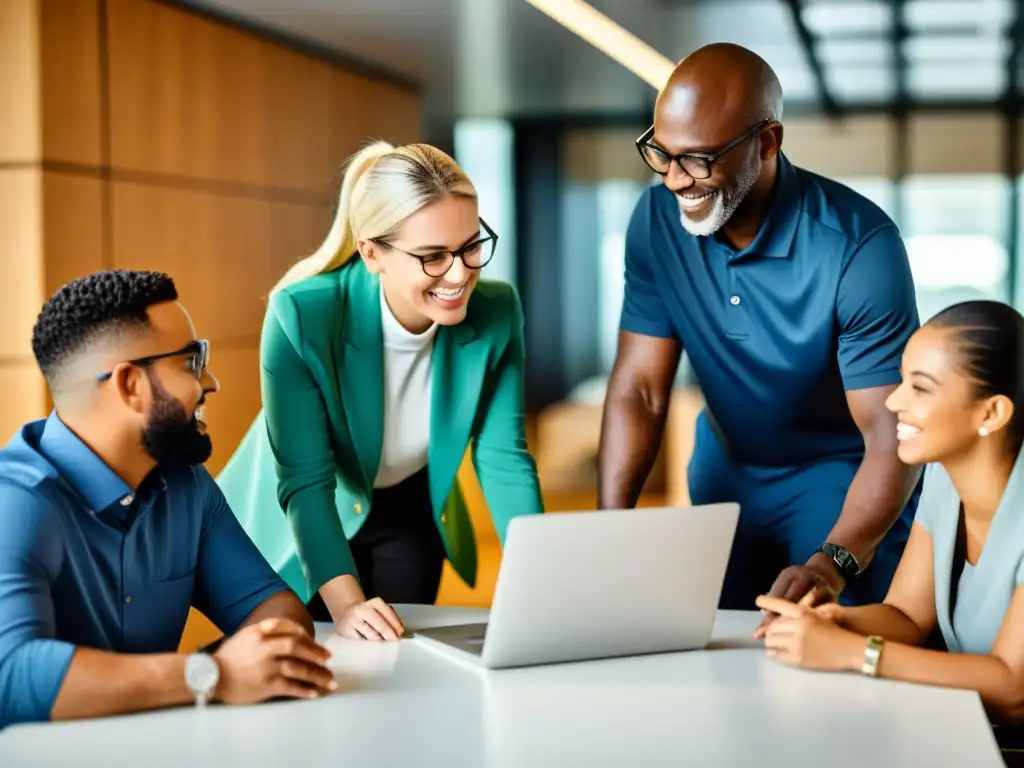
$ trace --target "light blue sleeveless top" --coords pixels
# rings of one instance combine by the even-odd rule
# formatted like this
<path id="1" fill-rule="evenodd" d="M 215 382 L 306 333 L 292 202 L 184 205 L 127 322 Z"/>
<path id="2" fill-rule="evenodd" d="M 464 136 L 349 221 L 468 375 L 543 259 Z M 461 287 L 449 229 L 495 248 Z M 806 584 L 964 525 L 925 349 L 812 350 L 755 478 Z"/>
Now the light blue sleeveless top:
<path id="1" fill-rule="evenodd" d="M 938 623 L 949 651 L 983 655 L 988 654 L 1001 627 L 1017 586 L 1024 584 L 1024 468 L 1019 454 L 978 560 L 974 566 L 966 562 L 959 583 L 955 608 L 951 615 L 949 607 L 951 581 L 961 501 L 949 476 L 940 464 L 928 465 L 916 519 L 931 535 L 933 540 L 935 594 Z"/>

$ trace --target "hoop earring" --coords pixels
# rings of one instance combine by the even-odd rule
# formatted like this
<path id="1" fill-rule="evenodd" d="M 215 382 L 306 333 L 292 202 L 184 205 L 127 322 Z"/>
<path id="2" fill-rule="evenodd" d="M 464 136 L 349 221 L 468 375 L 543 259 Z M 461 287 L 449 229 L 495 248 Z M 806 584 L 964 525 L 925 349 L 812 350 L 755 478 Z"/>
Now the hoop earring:
<path id="1" fill-rule="evenodd" d="M 979 436 L 984 437 L 988 436 L 989 432 L 988 428 L 984 426 L 981 426 L 978 431 Z"/>

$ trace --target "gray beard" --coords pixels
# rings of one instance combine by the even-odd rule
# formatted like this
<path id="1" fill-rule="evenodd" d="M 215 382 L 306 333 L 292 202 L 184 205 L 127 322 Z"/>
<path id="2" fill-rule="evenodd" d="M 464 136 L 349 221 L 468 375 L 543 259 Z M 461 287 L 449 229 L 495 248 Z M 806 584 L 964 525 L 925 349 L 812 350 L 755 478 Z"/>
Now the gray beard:
<path id="1" fill-rule="evenodd" d="M 749 193 L 757 180 L 759 173 L 756 162 L 752 161 L 747 163 L 733 184 L 724 191 L 715 194 L 712 210 L 702 220 L 696 221 L 689 218 L 684 210 L 680 206 L 680 222 L 689 234 L 696 236 L 711 236 L 721 229 L 732 216 Z"/>

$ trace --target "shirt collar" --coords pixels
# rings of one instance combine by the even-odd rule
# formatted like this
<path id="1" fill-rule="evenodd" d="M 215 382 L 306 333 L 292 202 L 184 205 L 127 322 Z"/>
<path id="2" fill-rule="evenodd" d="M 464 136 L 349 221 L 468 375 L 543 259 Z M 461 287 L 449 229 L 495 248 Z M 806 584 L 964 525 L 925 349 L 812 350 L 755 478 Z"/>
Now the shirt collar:
<path id="1" fill-rule="evenodd" d="M 39 450 L 56 468 L 60 473 L 80 494 L 93 511 L 100 511 L 117 502 L 127 507 L 134 501 L 135 491 L 65 425 L 54 410 L 47 419 L 39 443 Z"/>
<path id="2" fill-rule="evenodd" d="M 803 193 L 798 175 L 791 163 L 782 152 L 778 153 L 777 176 L 768 213 L 755 238 L 747 249 L 735 252 L 733 258 L 737 258 L 748 255 L 754 255 L 771 258 L 786 258 L 790 256 L 791 248 L 801 217 L 803 205 Z"/>

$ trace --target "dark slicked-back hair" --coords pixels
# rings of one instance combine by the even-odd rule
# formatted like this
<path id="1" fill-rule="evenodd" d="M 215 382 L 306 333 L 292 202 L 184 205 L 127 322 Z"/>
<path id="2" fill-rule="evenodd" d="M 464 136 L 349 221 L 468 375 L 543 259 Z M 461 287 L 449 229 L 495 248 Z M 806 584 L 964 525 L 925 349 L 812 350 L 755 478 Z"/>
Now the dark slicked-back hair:
<path id="1" fill-rule="evenodd" d="M 1011 449 L 1018 451 L 1024 441 L 1024 316 L 1010 305 L 992 300 L 973 300 L 952 305 L 935 315 L 926 324 L 951 332 L 956 367 L 971 381 L 979 398 L 1003 395 L 1013 403 L 1014 408 L 1008 431 Z"/>
<path id="2" fill-rule="evenodd" d="M 95 273 L 77 279 L 59 288 L 44 305 L 33 328 L 32 341 L 34 355 L 52 391 L 59 389 L 62 371 L 78 356 L 86 352 L 91 345 L 110 335 L 144 329 L 149 323 L 147 309 L 154 305 L 179 298 L 173 280 L 166 274 L 151 271 L 109 270 Z"/>

